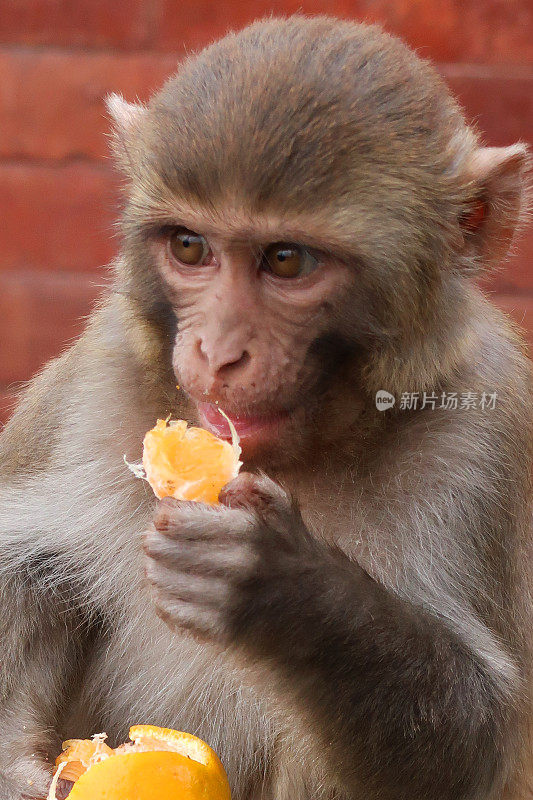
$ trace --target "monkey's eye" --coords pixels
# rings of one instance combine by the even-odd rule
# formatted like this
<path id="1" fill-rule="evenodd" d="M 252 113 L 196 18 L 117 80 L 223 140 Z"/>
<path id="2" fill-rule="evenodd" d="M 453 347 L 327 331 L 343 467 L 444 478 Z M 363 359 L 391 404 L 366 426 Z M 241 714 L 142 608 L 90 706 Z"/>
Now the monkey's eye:
<path id="1" fill-rule="evenodd" d="M 173 229 L 169 237 L 169 248 L 172 255 L 177 261 L 190 266 L 197 266 L 203 264 L 209 253 L 209 246 L 205 238 L 199 234 L 182 227 Z"/>
<path id="2" fill-rule="evenodd" d="M 318 265 L 317 259 L 307 250 L 301 246 L 289 243 L 275 243 L 268 246 L 263 253 L 263 267 L 278 277 L 285 278 L 292 278 L 303 277 L 311 273 Z"/>

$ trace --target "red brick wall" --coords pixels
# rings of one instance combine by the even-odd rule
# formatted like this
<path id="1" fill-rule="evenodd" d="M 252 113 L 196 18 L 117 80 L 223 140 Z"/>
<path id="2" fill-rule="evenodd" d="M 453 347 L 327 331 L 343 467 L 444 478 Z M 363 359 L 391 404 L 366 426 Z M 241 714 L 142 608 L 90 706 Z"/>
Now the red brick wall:
<path id="1" fill-rule="evenodd" d="M 115 253 L 112 229 L 117 203 L 117 183 L 108 156 L 102 96 L 111 91 L 121 91 L 127 99 L 146 98 L 176 66 L 183 53 L 199 47 L 228 30 L 271 12 L 333 13 L 341 16 L 382 22 L 388 30 L 401 35 L 423 55 L 433 59 L 491 145 L 532 140 L 533 126 L 533 8 L 531 0 L 315 0 L 149 0 L 0 0 L 0 420 L 7 416 L 13 385 L 30 377 L 49 357 L 58 353 L 79 330 L 103 279 L 103 266 Z M 497 302 L 526 327 L 533 342 L 533 236 L 530 232 L 492 285 Z"/>

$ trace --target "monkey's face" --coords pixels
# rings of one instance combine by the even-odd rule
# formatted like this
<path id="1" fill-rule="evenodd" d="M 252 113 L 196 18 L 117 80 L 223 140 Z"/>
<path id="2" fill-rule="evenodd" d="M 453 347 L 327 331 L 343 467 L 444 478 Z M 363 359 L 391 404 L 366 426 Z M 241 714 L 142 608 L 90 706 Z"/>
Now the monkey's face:
<path id="1" fill-rule="evenodd" d="M 339 305 L 353 280 L 351 267 L 341 260 L 304 242 L 279 220 L 255 220 L 253 224 L 227 212 L 220 217 L 233 220 L 232 231 L 221 230 L 212 220 L 200 214 L 191 215 L 179 225 L 165 227 L 152 242 L 153 253 L 169 299 L 177 319 L 177 333 L 173 349 L 173 366 L 178 383 L 190 396 L 201 424 L 219 435 L 229 435 L 229 426 L 216 407 L 222 408 L 236 426 L 247 458 L 273 450 L 288 449 L 301 439 L 302 430 L 324 394 L 324 385 L 331 376 L 331 352 L 320 345 L 331 332 L 332 309 Z"/>
<path id="2" fill-rule="evenodd" d="M 433 365 L 431 339 L 444 278 L 454 273 L 463 237 L 458 220 L 472 192 L 471 178 L 460 170 L 472 144 L 460 113 L 435 74 L 402 45 L 378 31 L 324 19 L 306 21 L 272 20 L 228 37 L 187 61 L 145 108 L 118 104 L 116 150 L 130 183 L 124 223 L 128 290 L 152 314 L 162 304 L 160 279 L 178 325 L 172 360 L 177 380 L 194 401 L 200 422 L 219 432 L 226 429 L 216 403 L 236 422 L 246 454 L 278 449 L 282 437 L 286 451 L 300 450 L 329 412 L 328 429 L 356 406 L 363 381 L 346 379 L 346 356 L 361 356 L 358 373 L 367 375 L 366 390 L 390 387 L 400 367 L 429 340 L 427 362 Z M 402 391 L 414 391 L 408 369 L 394 383 Z M 341 382 L 345 386 L 342 412 L 332 413 Z M 376 368 L 374 353 L 383 357 Z"/>

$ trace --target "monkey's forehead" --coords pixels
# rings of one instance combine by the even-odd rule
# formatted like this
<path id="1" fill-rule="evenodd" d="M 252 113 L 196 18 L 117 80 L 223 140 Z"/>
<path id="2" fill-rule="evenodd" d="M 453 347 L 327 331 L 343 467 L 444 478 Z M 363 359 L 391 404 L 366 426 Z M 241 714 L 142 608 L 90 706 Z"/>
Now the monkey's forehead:
<path id="1" fill-rule="evenodd" d="M 148 167 L 142 179 L 148 182 L 150 169 L 176 194 L 207 205 L 230 195 L 253 209 L 275 207 L 300 212 L 332 198 L 344 198 L 348 194 L 374 191 L 381 182 L 391 198 L 396 187 L 402 192 L 407 181 L 425 188 L 434 176 L 443 175 L 456 156 L 449 142 L 459 141 L 465 128 L 463 117 L 435 72 L 398 40 L 373 27 L 324 18 L 293 17 L 285 20 L 267 20 L 228 36 L 187 61 L 151 101 L 142 132 L 143 163 Z"/>

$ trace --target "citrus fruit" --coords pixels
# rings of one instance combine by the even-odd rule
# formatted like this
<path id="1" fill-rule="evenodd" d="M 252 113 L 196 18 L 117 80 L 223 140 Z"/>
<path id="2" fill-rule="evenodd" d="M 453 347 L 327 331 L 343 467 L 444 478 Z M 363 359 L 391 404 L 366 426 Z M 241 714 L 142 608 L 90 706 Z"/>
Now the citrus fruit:
<path id="1" fill-rule="evenodd" d="M 63 751 L 56 760 L 56 766 L 65 762 L 65 766 L 62 771 L 61 776 L 65 780 L 75 781 L 93 764 L 97 763 L 101 757 L 112 755 L 114 751 L 106 744 L 103 735 L 95 735 L 93 739 L 81 740 L 68 740 L 63 743 Z"/>
<path id="2" fill-rule="evenodd" d="M 144 474 L 158 498 L 169 496 L 182 500 L 195 500 L 213 504 L 217 502 L 220 489 L 237 475 L 241 465 L 238 438 L 234 428 L 232 432 L 232 443 L 222 440 L 209 431 L 196 427 L 189 427 L 185 420 L 172 421 L 158 420 L 154 428 L 147 432 L 144 438 L 143 461 Z"/>
<path id="3" fill-rule="evenodd" d="M 131 728 L 129 734 L 131 741 L 113 750 L 104 743 L 105 735 L 97 735 L 91 740 L 71 740 L 63 744 L 66 748 L 56 761 L 57 768 L 56 777 L 76 780 L 68 796 L 69 800 L 173 800 L 230 800 L 230 792 L 226 774 L 218 757 L 208 745 L 193 735 L 153 726 L 138 725 Z M 49 800 L 55 800 L 55 778 L 49 794 Z M 76 777 L 70 777 L 70 765 L 76 765 L 75 771 L 81 773 Z"/>

